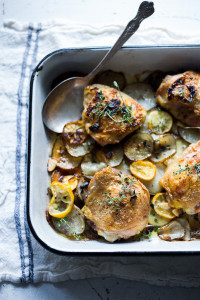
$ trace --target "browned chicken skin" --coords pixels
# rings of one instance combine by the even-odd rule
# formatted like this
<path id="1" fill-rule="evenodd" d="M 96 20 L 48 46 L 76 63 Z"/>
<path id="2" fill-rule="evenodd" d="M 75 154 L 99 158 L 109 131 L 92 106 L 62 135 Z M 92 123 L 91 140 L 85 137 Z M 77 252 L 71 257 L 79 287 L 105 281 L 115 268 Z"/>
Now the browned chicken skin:
<path id="1" fill-rule="evenodd" d="M 87 219 L 88 219 L 94 223 L 94 228 L 100 236 L 102 236 L 107 240 L 111 242 L 121 238 L 126 239 L 137 234 L 144 229 L 144 227 L 148 224 L 149 206 L 149 201 L 150 197 L 148 191 L 143 184 L 132 176 L 126 174 L 114 168 L 108 167 L 96 173 L 93 177 L 88 188 L 88 196 L 85 205 L 82 210 Z"/>
<path id="2" fill-rule="evenodd" d="M 195 144 L 191 144 L 185 151 L 170 164 L 162 178 L 161 177 L 160 183 L 166 190 L 169 195 L 169 204 L 173 207 L 178 208 L 182 208 L 186 213 L 190 214 L 194 214 L 200 212 L 200 141 Z"/>
<path id="3" fill-rule="evenodd" d="M 192 71 L 188 71 L 181 74 L 171 76 L 169 75 L 165 77 L 161 84 L 156 93 L 156 100 L 158 104 L 170 112 L 175 117 L 179 120 L 192 127 L 200 126 L 200 74 L 196 72 Z"/>
<path id="4" fill-rule="evenodd" d="M 119 93 L 116 89 L 103 85 L 96 84 L 89 86 L 85 89 L 84 98 L 84 110 L 82 116 L 85 126 L 87 133 L 91 135 L 102 147 L 108 144 L 114 144 L 119 142 L 126 136 L 134 131 L 141 126 L 145 119 L 146 113 L 145 109 L 138 103 L 133 99 L 127 95 L 122 92 Z"/>

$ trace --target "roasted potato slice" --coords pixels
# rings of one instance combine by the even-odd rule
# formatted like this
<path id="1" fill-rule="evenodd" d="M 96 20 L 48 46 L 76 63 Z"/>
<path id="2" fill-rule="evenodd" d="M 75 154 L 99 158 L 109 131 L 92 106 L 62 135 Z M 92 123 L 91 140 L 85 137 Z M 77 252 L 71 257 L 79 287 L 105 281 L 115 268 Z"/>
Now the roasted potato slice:
<path id="1" fill-rule="evenodd" d="M 156 102 L 154 93 L 152 88 L 149 84 L 145 83 L 136 83 L 128 85 L 127 85 L 123 91 L 123 92 L 127 94 L 135 100 L 142 106 L 147 110 L 149 110 L 154 107 L 156 106 Z"/>
<path id="2" fill-rule="evenodd" d="M 152 155 L 153 149 L 153 139 L 150 134 L 146 133 L 140 133 L 139 131 L 139 133 L 132 135 L 124 144 L 124 152 L 127 158 L 133 161 L 143 160 Z"/>
<path id="3" fill-rule="evenodd" d="M 164 174 L 166 169 L 166 166 L 162 163 L 157 163 L 156 165 L 155 163 L 156 169 L 156 175 L 154 179 L 150 181 L 147 181 L 141 180 L 142 182 L 146 187 L 151 195 L 154 195 L 158 193 L 162 192 L 163 189 L 159 182 L 161 178 Z"/>
<path id="4" fill-rule="evenodd" d="M 87 178 L 91 179 L 94 175 L 94 174 L 107 166 L 105 163 L 101 162 L 94 162 L 91 154 L 89 154 L 85 156 L 81 164 L 81 167 L 83 175 Z"/>
<path id="5" fill-rule="evenodd" d="M 68 144 L 76 146 L 81 144 L 86 140 L 88 135 L 87 134 L 85 130 L 84 123 L 83 121 L 74 121 L 66 124 L 63 129 L 62 135 Z"/>
<path id="6" fill-rule="evenodd" d="M 88 137 L 85 142 L 84 142 L 80 145 L 76 145 L 76 146 L 66 143 L 66 147 L 70 155 L 74 157 L 78 157 L 83 156 L 89 153 L 94 147 L 95 141 L 90 137 Z"/>
<path id="7" fill-rule="evenodd" d="M 108 86 L 115 87 L 113 83 L 115 81 L 116 81 L 118 85 L 120 90 L 123 90 L 126 84 L 126 80 L 124 74 L 122 72 L 118 72 L 110 70 L 106 70 L 100 73 L 94 78 L 93 83 L 103 84 Z"/>
<path id="8" fill-rule="evenodd" d="M 163 134 L 168 132 L 171 130 L 173 123 L 173 119 L 170 114 L 164 111 L 156 109 L 155 109 L 148 113 L 148 127 L 153 133 L 158 134 Z"/>
<path id="9" fill-rule="evenodd" d="M 118 165 L 122 162 L 123 158 L 123 148 L 121 144 L 117 144 L 115 145 L 108 145 L 104 147 L 97 149 L 96 153 L 95 153 L 97 158 L 100 162 L 104 162 L 105 164 L 109 166 L 114 167 Z"/>
<path id="10" fill-rule="evenodd" d="M 50 157 L 48 160 L 47 169 L 50 173 L 51 172 L 56 168 L 57 164 L 57 160 L 53 159 Z"/>
<path id="11" fill-rule="evenodd" d="M 53 226 L 55 229 L 57 231 L 67 236 L 75 236 L 83 233 L 85 229 L 85 223 L 84 216 L 81 210 L 75 205 L 73 205 L 73 207 L 70 213 L 64 218 L 59 218 L 61 219 L 55 218 L 53 216 L 52 220 Z"/>
<path id="12" fill-rule="evenodd" d="M 165 226 L 164 226 L 158 230 L 158 236 L 162 239 L 167 241 L 176 240 L 182 240 L 189 241 L 191 238 L 191 231 L 189 223 L 185 218 L 177 218 Z"/>
<path id="13" fill-rule="evenodd" d="M 176 151 L 176 142 L 174 137 L 170 134 L 166 134 L 165 135 L 161 135 L 158 139 L 154 140 L 154 150 L 152 155 L 150 159 L 155 163 L 162 162 L 169 157 L 171 157 Z"/>
<path id="14" fill-rule="evenodd" d="M 180 135 L 183 139 L 189 143 L 197 143 L 200 139 L 200 128 L 198 127 L 184 127 L 184 128 L 179 126 L 178 129 Z"/>
<path id="15" fill-rule="evenodd" d="M 157 232 L 159 237 L 163 240 L 169 241 L 174 240 L 180 240 L 184 238 L 185 232 L 184 228 L 177 220 L 173 220 L 168 224 L 160 228 L 159 228 Z"/>
<path id="16" fill-rule="evenodd" d="M 182 154 L 185 149 L 189 146 L 189 143 L 184 140 L 179 138 L 180 139 L 176 139 L 176 152 L 175 154 L 164 161 L 164 164 L 168 166 L 175 158 Z"/>
<path id="17" fill-rule="evenodd" d="M 131 175 L 129 163 L 124 159 L 123 159 L 120 165 L 116 166 L 115 168 L 121 171 L 122 172 L 123 172 L 128 175 Z"/>
<path id="18" fill-rule="evenodd" d="M 51 175 L 51 182 L 56 181 L 60 181 L 60 180 L 63 176 L 63 171 L 57 168 L 56 168 Z"/>
<path id="19" fill-rule="evenodd" d="M 68 151 L 71 156 L 78 157 L 83 156 L 88 153 L 93 149 L 95 142 L 86 132 L 85 127 L 83 121 L 75 121 L 66 124 L 63 129 L 62 135 L 66 142 L 66 147 Z"/>
<path id="20" fill-rule="evenodd" d="M 74 157 L 70 155 L 67 151 L 65 147 L 65 143 L 62 137 L 63 136 L 58 136 L 54 144 L 52 152 L 52 159 L 56 160 L 57 162 L 57 167 L 58 167 L 64 170 L 69 170 L 78 167 L 82 159 L 82 157 Z"/>

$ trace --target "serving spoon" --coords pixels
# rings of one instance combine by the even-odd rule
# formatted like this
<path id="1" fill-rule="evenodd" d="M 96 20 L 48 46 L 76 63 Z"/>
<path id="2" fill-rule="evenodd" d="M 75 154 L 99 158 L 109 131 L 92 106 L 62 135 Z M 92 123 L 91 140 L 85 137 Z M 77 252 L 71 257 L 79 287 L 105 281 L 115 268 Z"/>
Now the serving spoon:
<path id="1" fill-rule="evenodd" d="M 42 118 L 45 125 L 52 131 L 57 133 L 61 133 L 65 124 L 70 121 L 77 120 L 80 118 L 81 113 L 80 109 L 82 108 L 83 104 L 83 99 L 84 89 L 95 76 L 110 59 L 137 30 L 139 26 L 142 21 L 150 16 L 154 13 L 154 7 L 153 2 L 144 1 L 140 5 L 136 17 L 129 22 L 123 32 L 118 39 L 112 48 L 111 48 L 100 62 L 89 74 L 84 77 L 73 77 L 66 80 L 62 82 L 53 89 L 48 95 L 44 103 L 42 113 Z"/>

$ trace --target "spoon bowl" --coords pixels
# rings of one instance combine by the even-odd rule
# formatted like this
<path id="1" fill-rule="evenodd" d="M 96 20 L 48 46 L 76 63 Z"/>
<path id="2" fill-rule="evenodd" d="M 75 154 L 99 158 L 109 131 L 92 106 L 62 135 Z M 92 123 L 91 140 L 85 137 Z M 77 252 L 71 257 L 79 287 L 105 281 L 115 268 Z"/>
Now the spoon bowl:
<path id="1" fill-rule="evenodd" d="M 70 78 L 62 82 L 58 85 L 50 92 L 45 101 L 42 112 L 42 118 L 45 125 L 52 131 L 57 133 L 61 133 L 65 124 L 71 121 L 80 119 L 81 113 L 83 106 L 83 99 L 84 89 L 94 77 L 103 67 L 106 63 L 123 45 L 137 30 L 141 22 L 145 19 L 150 16 L 154 13 L 154 9 L 153 2 L 144 1 L 140 5 L 136 17 L 128 23 L 126 27 L 114 45 L 107 53 L 94 70 L 84 77 L 76 77 Z"/>
<path id="2" fill-rule="evenodd" d="M 87 84 L 85 77 L 74 77 L 66 80 L 62 82 L 58 85 L 51 91 L 47 97 L 47 99 L 44 104 L 42 114 L 43 120 L 46 126 L 52 131 L 57 133 L 61 133 L 65 124 L 71 121 L 79 119 L 83 108 L 83 97 L 84 89 Z"/>

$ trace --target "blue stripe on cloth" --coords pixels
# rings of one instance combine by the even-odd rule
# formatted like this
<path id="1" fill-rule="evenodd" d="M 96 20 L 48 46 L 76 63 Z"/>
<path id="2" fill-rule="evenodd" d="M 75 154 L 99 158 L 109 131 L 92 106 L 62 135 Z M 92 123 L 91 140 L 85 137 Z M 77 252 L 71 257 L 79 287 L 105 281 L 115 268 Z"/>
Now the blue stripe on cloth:
<path id="1" fill-rule="evenodd" d="M 26 238 L 27 243 L 28 247 L 29 267 L 29 282 L 33 282 L 34 280 L 34 267 L 33 254 L 33 250 L 30 232 L 29 227 L 27 222 L 26 209 L 26 204 L 25 202 L 24 211 L 24 223 Z M 39 22 L 37 29 L 35 30 L 36 32 L 35 42 L 34 49 L 32 55 L 32 59 L 30 69 L 29 79 L 30 78 L 34 68 L 36 64 L 36 59 L 38 51 L 39 32 L 42 30 L 41 25 Z M 28 88 L 27 97 L 26 108 L 27 106 L 26 117 L 26 144 L 25 163 L 25 170 L 27 170 L 27 161 L 28 141 L 28 125 L 29 97 L 29 86 Z M 28 177 L 27 176 L 27 173 L 25 172 L 25 177 Z M 26 182 L 26 178 L 25 179 L 25 183 Z"/>
<path id="2" fill-rule="evenodd" d="M 17 98 L 18 96 L 17 118 L 17 125 L 16 123 L 17 131 L 17 136 L 16 159 L 15 163 L 16 175 L 16 191 L 15 204 L 14 215 L 16 227 L 18 238 L 20 254 L 21 266 L 21 270 L 22 274 L 20 278 L 21 282 L 26 283 L 25 267 L 24 246 L 22 236 L 21 224 L 20 219 L 20 213 L 21 191 L 21 176 L 20 172 L 21 156 L 21 145 L 22 135 L 21 124 L 22 102 L 22 97 L 25 74 L 27 64 L 27 60 L 29 53 L 31 45 L 31 43 L 33 28 L 29 27 L 27 38 L 25 51 L 24 52 L 21 70 L 20 80 L 18 89 Z"/>

